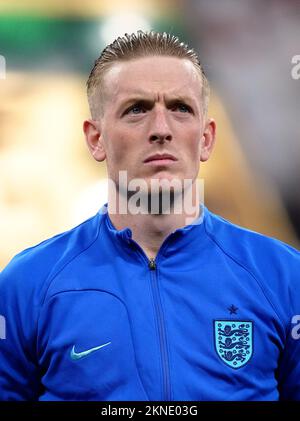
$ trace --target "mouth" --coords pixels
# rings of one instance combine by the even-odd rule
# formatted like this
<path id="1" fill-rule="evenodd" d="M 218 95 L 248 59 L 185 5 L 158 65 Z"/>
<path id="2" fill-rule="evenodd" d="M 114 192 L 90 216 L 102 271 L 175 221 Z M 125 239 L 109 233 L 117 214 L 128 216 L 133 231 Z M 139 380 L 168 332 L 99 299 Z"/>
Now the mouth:
<path id="1" fill-rule="evenodd" d="M 177 160 L 177 158 L 170 154 L 156 154 L 150 156 L 143 161 L 145 163 L 143 164 L 154 165 L 167 165 L 174 164 Z"/>

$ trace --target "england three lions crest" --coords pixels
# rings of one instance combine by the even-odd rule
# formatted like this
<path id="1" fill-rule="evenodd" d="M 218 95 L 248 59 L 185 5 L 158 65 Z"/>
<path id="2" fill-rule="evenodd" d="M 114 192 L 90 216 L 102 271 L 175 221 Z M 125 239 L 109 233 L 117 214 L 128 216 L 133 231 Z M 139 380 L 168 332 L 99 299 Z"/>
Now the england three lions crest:
<path id="1" fill-rule="evenodd" d="M 223 362 L 234 369 L 242 368 L 241 367 L 248 363 L 253 353 L 253 321 L 227 320 L 214 320 L 214 332 L 216 352 Z"/>

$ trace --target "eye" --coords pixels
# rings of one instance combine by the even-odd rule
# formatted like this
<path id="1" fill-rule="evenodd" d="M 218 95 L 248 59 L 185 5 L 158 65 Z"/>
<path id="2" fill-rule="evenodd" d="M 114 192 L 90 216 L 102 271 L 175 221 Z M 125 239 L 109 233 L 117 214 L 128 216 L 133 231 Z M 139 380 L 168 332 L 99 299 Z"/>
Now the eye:
<path id="1" fill-rule="evenodd" d="M 172 108 L 172 111 L 178 111 L 182 113 L 190 113 L 192 111 L 190 107 L 183 103 L 179 103 L 175 104 Z"/>
<path id="2" fill-rule="evenodd" d="M 134 115 L 140 114 L 144 112 L 145 112 L 145 107 L 141 104 L 134 104 L 134 105 L 127 109 L 126 114 L 136 114 Z"/>

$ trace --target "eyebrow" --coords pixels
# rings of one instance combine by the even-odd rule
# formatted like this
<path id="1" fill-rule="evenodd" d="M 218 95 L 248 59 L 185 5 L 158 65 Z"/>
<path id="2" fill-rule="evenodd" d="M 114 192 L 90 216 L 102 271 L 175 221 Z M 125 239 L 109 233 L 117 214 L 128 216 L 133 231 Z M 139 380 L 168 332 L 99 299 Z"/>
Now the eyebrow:
<path id="1" fill-rule="evenodd" d="M 137 97 L 132 97 L 128 99 L 120 104 L 120 109 L 124 109 L 131 105 L 136 103 L 140 103 L 146 105 L 146 106 L 150 106 L 156 101 L 153 99 L 146 98 L 143 96 L 135 96 Z"/>
<path id="2" fill-rule="evenodd" d="M 136 103 L 142 104 L 146 106 L 147 107 L 151 107 L 155 103 L 155 99 L 153 98 L 147 98 L 147 94 L 143 95 L 142 93 L 141 95 L 137 95 L 127 99 L 127 100 L 121 103 L 119 109 L 120 111 L 125 109 L 129 106 Z M 195 107 L 194 102 L 192 99 L 183 95 L 175 95 L 168 97 L 165 100 L 165 104 L 170 105 L 175 104 L 181 102 L 185 103 L 193 107 L 194 108 Z"/>

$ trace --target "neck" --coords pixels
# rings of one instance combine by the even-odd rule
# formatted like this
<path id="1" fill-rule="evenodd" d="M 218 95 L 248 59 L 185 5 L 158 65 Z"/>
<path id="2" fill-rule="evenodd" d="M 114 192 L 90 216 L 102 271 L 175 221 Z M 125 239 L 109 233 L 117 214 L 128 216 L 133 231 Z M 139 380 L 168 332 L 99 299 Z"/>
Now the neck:
<path id="1" fill-rule="evenodd" d="M 114 226 L 118 231 L 128 227 L 132 230 L 132 238 L 141 246 L 148 258 L 155 258 L 160 247 L 165 239 L 173 232 L 178 229 L 190 224 L 200 216 L 200 199 L 197 193 L 197 186 L 194 182 L 190 187 L 189 198 L 190 196 L 189 205 L 187 207 L 181 195 L 180 199 L 174 199 L 174 205 L 169 212 L 153 213 L 149 211 L 147 206 L 138 208 L 140 212 L 136 214 L 130 213 L 129 201 L 126 201 L 127 206 L 122 205 L 123 210 L 120 212 L 120 200 L 109 190 L 108 201 L 108 210 L 109 216 Z M 186 197 L 186 193 L 182 196 Z M 111 205 L 115 202 L 115 206 Z"/>

